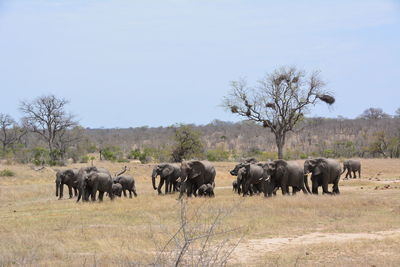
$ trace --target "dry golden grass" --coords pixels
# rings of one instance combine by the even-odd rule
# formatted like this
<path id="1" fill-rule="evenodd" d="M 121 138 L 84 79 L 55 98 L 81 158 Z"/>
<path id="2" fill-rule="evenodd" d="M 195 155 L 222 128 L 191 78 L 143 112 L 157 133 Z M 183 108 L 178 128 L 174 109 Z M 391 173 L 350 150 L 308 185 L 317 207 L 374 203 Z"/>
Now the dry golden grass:
<path id="1" fill-rule="evenodd" d="M 216 237 L 212 244 L 227 238 L 234 242 L 242 238 L 240 245 L 231 256 L 228 265 L 236 266 L 243 265 L 263 266 L 268 265 L 290 266 L 341 265 L 349 266 L 360 265 L 389 265 L 396 266 L 400 264 L 399 252 L 400 234 L 386 235 L 379 239 L 369 237 L 363 238 L 351 238 L 337 242 L 328 242 L 315 238 L 315 243 L 283 243 L 282 249 L 274 250 L 266 249 L 273 238 L 294 238 L 319 233 L 332 236 L 342 233 L 377 233 L 381 231 L 400 232 L 400 160 L 371 159 L 362 161 L 362 179 L 340 181 L 342 195 L 338 196 L 305 196 L 301 194 L 291 197 L 278 196 L 269 200 L 259 196 L 244 198 L 232 193 L 231 186 L 232 177 L 228 173 L 235 163 L 215 163 L 217 171 L 216 185 L 216 197 L 212 199 L 191 198 L 188 202 L 188 217 L 193 219 L 190 230 L 194 232 L 208 229 L 216 215 L 222 212 L 226 217 L 222 219 L 217 231 L 236 230 Z M 150 176 L 152 164 L 129 163 L 130 171 L 137 181 L 138 199 L 123 198 L 112 201 L 107 199 L 102 203 L 75 203 L 75 199 L 57 200 L 55 196 L 54 172 L 50 167 L 38 172 L 25 165 L 0 165 L 0 170 L 8 168 L 17 174 L 13 177 L 0 177 L 0 265 L 64 266 L 99 265 L 113 265 L 130 266 L 140 263 L 152 263 L 160 249 L 180 227 L 180 203 L 176 200 L 177 195 L 158 196 L 152 188 Z M 126 164 L 103 162 L 97 162 L 97 166 L 108 168 L 115 174 Z M 390 185 L 390 189 L 382 189 L 386 184 Z M 73 167 L 84 166 L 76 163 Z M 256 247 L 256 241 L 262 242 Z"/>

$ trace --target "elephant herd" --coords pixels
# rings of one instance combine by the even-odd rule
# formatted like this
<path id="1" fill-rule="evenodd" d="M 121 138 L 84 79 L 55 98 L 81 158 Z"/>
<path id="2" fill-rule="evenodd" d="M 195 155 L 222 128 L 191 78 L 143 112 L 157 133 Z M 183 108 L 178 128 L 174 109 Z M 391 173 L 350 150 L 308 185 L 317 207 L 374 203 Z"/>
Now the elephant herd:
<path id="1" fill-rule="evenodd" d="M 296 162 L 291 162 L 283 160 L 277 160 L 264 163 L 258 162 L 256 159 L 252 158 L 236 165 L 234 169 L 230 171 L 230 175 L 238 177 L 232 183 L 233 191 L 244 195 L 252 195 L 256 193 L 264 193 L 265 198 L 276 194 L 276 192 L 280 187 L 283 195 L 290 194 L 290 186 L 292 189 L 292 195 L 301 190 L 305 194 L 318 194 L 318 188 L 321 187 L 324 194 L 340 194 L 339 185 L 340 176 L 347 170 L 346 179 L 349 175 L 352 179 L 351 172 L 354 172 L 354 178 L 356 178 L 356 172 L 361 175 L 361 165 L 359 161 L 355 160 L 348 160 L 344 161 L 342 170 L 340 164 L 337 160 L 323 158 L 309 159 L 304 162 L 303 168 L 299 166 Z M 312 189 L 310 190 L 308 183 L 308 176 L 311 172 L 311 177 Z M 328 187 L 329 183 L 333 185 L 331 193 Z"/>
<path id="2" fill-rule="evenodd" d="M 332 159 L 320 158 L 306 160 L 302 169 L 297 163 L 283 160 L 278 160 L 262 163 L 253 158 L 236 165 L 234 169 L 230 171 L 231 175 L 236 177 L 232 184 L 233 190 L 243 196 L 263 193 L 266 198 L 276 194 L 277 190 L 281 189 L 283 195 L 295 194 L 301 190 L 305 194 L 318 194 L 318 188 L 322 187 L 323 194 L 340 194 L 338 183 L 341 175 L 347 170 L 346 177 L 356 178 L 356 172 L 361 175 L 361 165 L 359 161 L 353 160 L 348 160 L 343 163 L 343 171 L 338 161 Z M 134 177 L 125 174 L 127 167 L 113 178 L 107 169 L 91 166 L 78 169 L 69 169 L 56 172 L 56 196 L 63 199 L 63 188 L 65 184 L 68 188 L 70 198 L 77 195 L 77 201 L 95 201 L 98 192 L 98 200 L 102 202 L 105 192 L 111 200 L 116 196 L 121 197 L 123 193 L 127 198 L 127 190 L 131 199 L 133 195 L 137 197 Z M 154 166 L 151 176 L 153 189 L 162 195 L 162 188 L 165 183 L 165 194 L 179 192 L 179 199 L 185 194 L 189 197 L 193 196 L 206 197 L 214 197 L 216 170 L 210 162 L 192 160 L 179 163 L 163 163 Z M 311 191 L 308 184 L 308 176 L 311 172 Z M 329 183 L 333 185 L 331 193 L 328 188 Z M 156 185 L 157 176 L 159 176 L 159 184 Z"/>
<path id="3" fill-rule="evenodd" d="M 63 196 L 63 189 L 64 185 L 67 185 L 69 192 L 69 197 L 77 196 L 77 202 L 81 201 L 87 201 L 90 199 L 95 202 L 97 193 L 99 201 L 103 200 L 104 193 L 107 193 L 110 199 L 113 199 L 115 195 L 121 197 L 122 193 L 127 196 L 126 191 L 128 191 L 131 199 L 132 197 L 132 192 L 135 197 L 137 196 L 134 177 L 127 175 L 122 175 L 126 170 L 126 169 L 113 178 L 107 169 L 92 166 L 90 167 L 85 167 L 78 169 L 69 169 L 61 171 L 57 171 L 55 183 L 56 183 L 56 195 L 60 200 Z"/>
<path id="4" fill-rule="evenodd" d="M 82 201 L 95 201 L 98 192 L 98 200 L 102 201 L 106 192 L 111 200 L 116 196 L 121 197 L 122 193 L 127 196 L 126 191 L 130 192 L 128 197 L 132 198 L 132 194 L 137 197 L 135 182 L 134 177 L 127 175 L 121 175 L 127 170 L 126 168 L 120 173 L 113 177 L 107 169 L 92 166 L 78 169 L 69 169 L 56 172 L 56 195 L 59 199 L 63 198 L 63 188 L 65 184 L 68 187 L 70 199 L 75 195 L 78 203 L 82 198 Z M 161 195 L 161 190 L 165 182 L 165 193 L 180 192 L 179 197 L 180 199 L 185 193 L 189 196 L 204 196 L 213 197 L 214 193 L 216 170 L 208 161 L 194 161 L 185 161 L 180 164 L 168 163 L 159 164 L 154 167 L 151 175 L 153 188 Z M 156 177 L 160 175 L 160 182 L 156 188 Z"/>

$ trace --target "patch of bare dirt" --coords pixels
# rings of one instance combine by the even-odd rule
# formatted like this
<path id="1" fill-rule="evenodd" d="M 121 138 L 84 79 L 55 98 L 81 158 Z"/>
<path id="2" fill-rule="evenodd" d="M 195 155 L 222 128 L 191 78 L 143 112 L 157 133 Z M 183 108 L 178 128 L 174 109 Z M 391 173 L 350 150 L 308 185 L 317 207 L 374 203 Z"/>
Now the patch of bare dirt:
<path id="1" fill-rule="evenodd" d="M 231 261 L 237 263 L 246 263 L 250 262 L 255 258 L 263 253 L 276 251 L 284 247 L 291 246 L 307 245 L 321 243 L 331 243 L 346 242 L 361 239 L 381 240 L 389 237 L 400 236 L 400 228 L 395 230 L 366 233 L 325 233 L 317 232 L 295 237 L 290 237 L 258 239 L 249 240 L 239 244 L 231 255 Z"/>

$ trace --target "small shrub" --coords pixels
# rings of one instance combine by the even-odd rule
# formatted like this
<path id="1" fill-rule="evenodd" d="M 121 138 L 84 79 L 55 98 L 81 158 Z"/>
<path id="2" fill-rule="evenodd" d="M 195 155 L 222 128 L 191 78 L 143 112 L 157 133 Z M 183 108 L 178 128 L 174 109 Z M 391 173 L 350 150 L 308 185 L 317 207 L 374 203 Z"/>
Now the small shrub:
<path id="1" fill-rule="evenodd" d="M 5 170 L 0 171 L 0 176 L 4 177 L 2 176 L 10 177 L 15 176 L 15 173 L 12 171 L 7 169 L 3 169 Z"/>
<path id="2" fill-rule="evenodd" d="M 80 163 L 88 163 L 89 159 L 89 156 L 85 155 L 86 156 L 82 156 L 80 160 Z"/>

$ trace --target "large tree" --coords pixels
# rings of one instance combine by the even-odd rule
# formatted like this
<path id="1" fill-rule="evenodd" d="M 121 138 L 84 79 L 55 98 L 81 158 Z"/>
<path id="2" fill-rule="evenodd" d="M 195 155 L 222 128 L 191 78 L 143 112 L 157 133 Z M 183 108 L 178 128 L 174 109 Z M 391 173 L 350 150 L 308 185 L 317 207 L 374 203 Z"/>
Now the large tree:
<path id="1" fill-rule="evenodd" d="M 296 125 L 303 119 L 304 115 L 308 112 L 310 107 L 314 106 L 317 102 L 322 101 L 329 104 L 333 104 L 335 100 L 333 96 L 324 90 L 325 84 L 319 76 L 319 72 L 314 72 L 307 76 L 304 71 L 296 69 L 295 67 L 281 67 L 259 81 L 256 86 L 249 87 L 244 79 L 231 82 L 231 89 L 229 95 L 224 98 L 222 105 L 233 113 L 252 121 L 259 123 L 264 127 L 269 129 L 275 136 L 276 145 L 278 150 L 278 158 L 283 159 L 283 149 L 285 144 L 287 133 L 294 130 Z"/>
<path id="2" fill-rule="evenodd" d="M 26 133 L 26 131 L 16 123 L 16 122 L 10 115 L 6 114 L 1 114 L 0 112 L 0 141 L 2 145 L 2 149 L 4 154 L 6 152 L 7 148 L 11 147 L 23 137 Z"/>
<path id="3" fill-rule="evenodd" d="M 77 125 L 77 123 L 74 119 L 74 116 L 65 111 L 65 107 L 68 103 L 67 100 L 58 98 L 52 94 L 47 96 L 41 96 L 30 102 L 22 101 L 19 109 L 25 114 L 23 121 L 26 126 L 26 128 L 40 136 L 47 144 L 50 154 L 51 160 L 55 161 L 63 157 L 63 153 L 65 153 L 65 144 L 71 142 L 71 135 L 67 133 Z"/>
<path id="4" fill-rule="evenodd" d="M 371 120 L 375 120 L 387 118 L 389 118 L 391 117 L 380 108 L 374 108 L 373 107 L 366 109 L 359 117 L 359 118 Z"/>
<path id="5" fill-rule="evenodd" d="M 187 125 L 181 125 L 180 127 L 175 129 L 175 136 L 174 134 L 175 144 L 172 154 L 172 161 L 176 162 L 180 162 L 183 160 L 198 156 L 204 152 L 204 147 L 203 143 L 201 139 L 201 133 L 194 130 L 191 126 Z"/>

